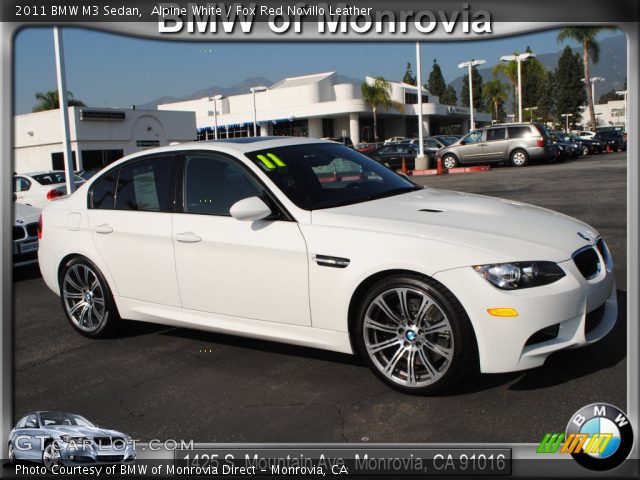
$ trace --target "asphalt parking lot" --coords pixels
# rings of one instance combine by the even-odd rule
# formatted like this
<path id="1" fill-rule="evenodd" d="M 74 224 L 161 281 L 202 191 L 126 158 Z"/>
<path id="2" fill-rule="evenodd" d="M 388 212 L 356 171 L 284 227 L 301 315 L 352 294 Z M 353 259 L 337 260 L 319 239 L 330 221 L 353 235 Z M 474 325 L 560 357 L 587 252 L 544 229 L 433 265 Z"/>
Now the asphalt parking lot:
<path id="1" fill-rule="evenodd" d="M 47 289 L 35 268 L 14 271 L 15 325 L 14 420 L 30 410 L 63 410 L 82 414 L 99 425 L 123 431 L 142 441 L 170 438 L 212 442 L 538 442 L 546 432 L 563 430 L 570 416 L 581 407 L 598 400 L 626 409 L 626 159 L 625 153 L 599 155 L 552 165 L 536 165 L 524 168 L 497 168 L 488 172 L 421 178 L 416 181 L 429 186 L 497 196 L 544 206 L 576 217 L 596 227 L 608 241 L 615 260 L 620 312 L 617 326 L 607 338 L 591 347 L 554 354 L 543 367 L 520 373 L 477 376 L 445 395 L 430 398 L 403 395 L 385 386 L 356 358 L 340 354 L 202 332 L 137 323 L 129 325 L 120 338 L 97 341 L 78 336 L 66 322 L 58 297 Z"/>

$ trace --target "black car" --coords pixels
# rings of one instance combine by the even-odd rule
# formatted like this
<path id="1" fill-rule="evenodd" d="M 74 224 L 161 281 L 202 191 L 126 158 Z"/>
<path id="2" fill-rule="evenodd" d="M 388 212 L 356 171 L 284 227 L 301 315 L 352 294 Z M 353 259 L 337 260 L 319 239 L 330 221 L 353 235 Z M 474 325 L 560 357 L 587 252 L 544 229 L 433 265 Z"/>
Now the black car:
<path id="1" fill-rule="evenodd" d="M 607 131 L 598 131 L 593 139 L 603 143 L 606 147 L 610 147 L 614 151 L 626 151 L 626 141 L 623 132 L 618 130 L 611 130 Z"/>
<path id="2" fill-rule="evenodd" d="M 395 143 L 397 144 L 387 144 L 376 150 L 367 154 L 371 158 L 381 163 L 394 170 L 398 170 L 402 168 L 402 162 L 404 159 L 407 170 L 411 170 L 415 169 L 415 159 L 418 153 L 416 148 L 409 144 Z M 430 165 L 434 157 L 432 152 L 424 151 Z"/>
<path id="3" fill-rule="evenodd" d="M 570 136 L 565 134 L 562 132 L 549 131 L 548 133 L 550 138 L 554 144 L 562 146 L 563 153 L 565 154 L 565 158 L 571 158 L 576 159 L 581 153 L 581 149 L 577 143 Z"/>
<path id="4" fill-rule="evenodd" d="M 561 131 L 553 131 L 549 133 L 559 138 L 560 142 L 572 143 L 577 145 L 579 155 L 584 156 L 591 154 L 597 154 L 602 153 L 603 148 L 602 143 L 596 140 L 581 138 L 573 134 L 569 134 Z"/>

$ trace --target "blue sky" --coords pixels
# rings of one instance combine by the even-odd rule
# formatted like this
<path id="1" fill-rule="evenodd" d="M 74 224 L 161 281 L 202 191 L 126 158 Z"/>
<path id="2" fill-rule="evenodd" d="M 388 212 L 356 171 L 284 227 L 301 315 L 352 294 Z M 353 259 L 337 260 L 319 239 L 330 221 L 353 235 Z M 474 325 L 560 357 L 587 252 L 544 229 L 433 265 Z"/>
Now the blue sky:
<path id="1" fill-rule="evenodd" d="M 249 77 L 261 76 L 275 82 L 284 77 L 330 71 L 357 78 L 367 75 L 381 75 L 390 80 L 401 80 L 407 62 L 411 62 L 415 70 L 415 44 L 403 42 L 369 43 L 313 43 L 293 42 L 271 43 L 186 42 L 151 40 L 76 28 L 63 28 L 68 89 L 88 105 L 98 107 L 127 107 L 148 102 L 162 96 L 182 96 L 213 85 L 230 86 Z M 460 62 L 473 58 L 484 58 L 489 65 L 497 63 L 501 55 L 525 50 L 528 45 L 535 53 L 553 53 L 565 47 L 557 42 L 557 29 L 497 39 L 451 42 L 422 42 L 423 77 L 425 82 L 435 57 L 441 66 L 446 83 L 463 73 L 456 67 Z M 52 28 L 26 28 L 16 35 L 14 44 L 15 66 L 14 94 L 16 114 L 30 112 L 35 102 L 33 93 L 56 89 Z M 599 38 L 605 38 L 612 33 L 603 33 Z"/>

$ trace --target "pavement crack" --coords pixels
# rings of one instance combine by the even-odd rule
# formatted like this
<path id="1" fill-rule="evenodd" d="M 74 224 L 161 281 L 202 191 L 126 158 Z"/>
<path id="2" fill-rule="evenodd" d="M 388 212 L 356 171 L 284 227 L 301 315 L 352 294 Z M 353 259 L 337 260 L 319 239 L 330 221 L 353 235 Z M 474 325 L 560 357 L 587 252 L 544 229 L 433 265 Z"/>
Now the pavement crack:
<path id="1" fill-rule="evenodd" d="M 39 367 L 45 364 L 62 356 L 79 351 L 80 350 L 91 347 L 93 345 L 91 343 L 83 345 L 70 349 L 59 352 L 51 356 L 27 365 L 21 367 L 17 367 L 15 371 L 24 371 Z"/>

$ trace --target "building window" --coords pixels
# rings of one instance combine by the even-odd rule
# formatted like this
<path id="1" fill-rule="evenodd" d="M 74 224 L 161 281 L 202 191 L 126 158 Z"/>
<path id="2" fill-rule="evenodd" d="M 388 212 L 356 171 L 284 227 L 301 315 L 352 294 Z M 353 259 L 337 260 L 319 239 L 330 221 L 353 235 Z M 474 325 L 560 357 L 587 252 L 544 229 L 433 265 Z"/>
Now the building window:
<path id="1" fill-rule="evenodd" d="M 123 157 L 124 153 L 122 149 L 114 149 L 110 150 L 81 150 L 82 167 L 85 171 L 98 170 Z"/>
<path id="2" fill-rule="evenodd" d="M 278 121 L 274 123 L 273 128 L 273 136 L 295 136 L 304 137 L 308 136 L 308 119 L 301 119 L 299 120 L 292 120 Z"/>
<path id="3" fill-rule="evenodd" d="M 405 90 L 405 104 L 417 104 L 418 102 L 418 97 L 417 93 L 413 93 L 407 92 Z M 422 97 L 422 102 L 424 103 L 428 103 L 429 101 L 428 95 L 423 94 Z"/>
<path id="4" fill-rule="evenodd" d="M 332 138 L 334 135 L 334 119 L 332 118 L 323 118 L 322 121 L 322 137 L 327 138 Z"/>
<path id="5" fill-rule="evenodd" d="M 63 152 L 55 152 L 51 154 L 52 166 L 52 170 L 65 170 L 64 161 L 64 156 Z M 78 166 L 76 158 L 76 152 L 72 150 L 72 156 L 74 172 L 78 170 Z"/>

